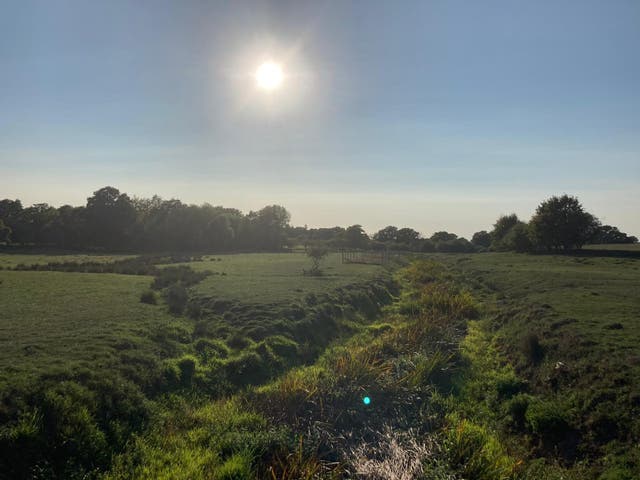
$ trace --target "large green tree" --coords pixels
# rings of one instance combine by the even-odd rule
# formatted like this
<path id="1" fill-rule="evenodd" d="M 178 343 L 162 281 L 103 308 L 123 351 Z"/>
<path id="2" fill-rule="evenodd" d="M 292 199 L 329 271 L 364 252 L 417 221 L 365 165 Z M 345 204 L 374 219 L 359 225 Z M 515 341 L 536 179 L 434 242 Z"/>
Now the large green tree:
<path id="1" fill-rule="evenodd" d="M 5 225 L 2 219 L 0 219 L 0 243 L 4 243 L 9 242 L 11 234 L 11 228 Z"/>
<path id="2" fill-rule="evenodd" d="M 393 242 L 397 241 L 398 228 L 390 225 L 380 230 L 373 235 L 373 240 L 380 242 Z"/>
<path id="3" fill-rule="evenodd" d="M 86 212 L 87 225 L 90 236 L 89 240 L 96 246 L 101 246 L 107 248 L 120 248 L 127 247 L 133 225 L 136 219 L 136 213 L 133 203 L 126 193 L 120 193 L 118 189 L 109 186 L 100 189 L 87 199 Z"/>
<path id="4" fill-rule="evenodd" d="M 345 246 L 353 248 L 366 248 L 369 243 L 369 238 L 361 225 L 356 224 L 348 227 L 344 233 L 344 242 Z"/>
<path id="5" fill-rule="evenodd" d="M 553 196 L 540 204 L 530 222 L 531 235 L 536 246 L 549 250 L 566 250 L 579 249 L 596 234 L 600 222 L 591 214 L 586 212 L 577 198 L 566 194 L 561 196 Z"/>
<path id="6" fill-rule="evenodd" d="M 517 225 L 522 223 L 515 213 L 507 215 L 501 215 L 493 226 L 493 230 L 491 232 L 491 248 L 494 250 L 504 250 L 508 249 L 504 242 L 511 229 Z"/>

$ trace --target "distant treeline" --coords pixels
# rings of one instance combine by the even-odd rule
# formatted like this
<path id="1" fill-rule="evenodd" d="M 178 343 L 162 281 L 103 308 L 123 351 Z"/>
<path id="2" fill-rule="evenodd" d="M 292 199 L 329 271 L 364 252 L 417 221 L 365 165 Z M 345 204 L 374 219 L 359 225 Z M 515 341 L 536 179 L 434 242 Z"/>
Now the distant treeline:
<path id="1" fill-rule="evenodd" d="M 24 208 L 20 200 L 0 200 L 0 243 L 53 247 L 65 249 L 94 249 L 155 252 L 166 251 L 274 251 L 297 245 L 324 244 L 332 248 L 389 249 L 425 252 L 472 252 L 490 249 L 523 251 L 576 249 L 587 243 L 636 243 L 637 238 L 621 232 L 615 227 L 600 224 L 596 217 L 584 211 L 577 199 L 566 195 L 552 198 L 542 203 L 529 223 L 521 222 L 515 214 L 500 217 L 491 232 L 481 231 L 474 234 L 471 241 L 450 232 L 440 231 L 426 238 L 412 228 L 385 227 L 369 237 L 361 225 L 327 228 L 294 227 L 290 225 L 290 214 L 283 206 L 271 205 L 244 215 L 239 209 L 208 205 L 188 205 L 176 199 L 165 200 L 157 196 L 150 198 L 131 197 L 112 187 L 103 187 L 88 198 L 85 206 L 74 207 L 69 205 L 56 208 L 44 203 Z"/>
<path id="2" fill-rule="evenodd" d="M 479 247 L 499 251 L 533 252 L 570 251 L 580 249 L 586 244 L 614 244 L 637 243 L 638 239 L 620 231 L 617 227 L 602 224 L 594 215 L 586 211 L 577 198 L 565 194 L 561 196 L 554 196 L 541 203 L 528 223 L 520 220 L 516 214 L 504 215 L 498 218 L 491 232 L 483 231 L 475 233 L 472 238 L 472 242 Z"/>

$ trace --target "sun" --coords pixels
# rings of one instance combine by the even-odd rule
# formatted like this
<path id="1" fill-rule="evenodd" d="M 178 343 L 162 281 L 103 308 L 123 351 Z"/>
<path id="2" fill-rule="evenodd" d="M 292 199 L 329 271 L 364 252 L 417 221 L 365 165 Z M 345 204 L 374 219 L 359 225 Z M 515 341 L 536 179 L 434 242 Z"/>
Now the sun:
<path id="1" fill-rule="evenodd" d="M 284 77 L 283 71 L 281 65 L 277 63 L 268 61 L 261 64 L 256 71 L 255 76 L 256 83 L 258 88 L 268 91 L 272 91 L 277 89 L 282 85 Z"/>

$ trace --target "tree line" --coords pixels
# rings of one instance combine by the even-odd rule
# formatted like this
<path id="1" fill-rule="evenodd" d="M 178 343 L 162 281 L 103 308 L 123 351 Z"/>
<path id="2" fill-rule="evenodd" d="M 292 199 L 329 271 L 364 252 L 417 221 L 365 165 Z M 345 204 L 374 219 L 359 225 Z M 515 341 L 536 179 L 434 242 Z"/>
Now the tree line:
<path id="1" fill-rule="evenodd" d="M 86 205 L 76 207 L 65 205 L 58 208 L 42 203 L 24 208 L 20 200 L 0 200 L 0 243 L 45 246 L 66 249 L 95 249 L 151 252 L 166 251 L 277 251 L 293 245 L 323 245 L 330 248 L 389 249 L 422 252 L 470 252 L 488 250 L 540 251 L 577 249 L 586 243 L 634 243 L 638 240 L 609 225 L 602 225 L 595 216 L 585 211 L 577 198 L 566 195 L 551 198 L 541 203 L 529 223 L 521 221 L 515 214 L 501 216 L 490 231 L 476 232 L 470 240 L 442 230 L 426 238 L 413 228 L 388 226 L 369 236 L 359 223 L 348 227 L 314 228 L 290 226 L 290 213 L 281 205 L 271 205 L 245 214 L 237 209 L 219 206 L 186 204 L 176 199 L 165 200 L 157 196 L 146 198 L 132 197 L 109 185 L 96 191 L 87 200 Z"/>
<path id="2" fill-rule="evenodd" d="M 472 242 L 479 247 L 496 251 L 537 252 L 569 251 L 581 249 L 585 244 L 629 244 L 638 242 L 638 238 L 622 232 L 616 227 L 602 224 L 594 215 L 586 211 L 577 198 L 566 194 L 561 196 L 553 196 L 541 203 L 530 220 L 526 222 L 519 219 L 516 214 L 503 215 L 498 218 L 491 232 L 484 231 L 476 232 L 472 238 Z"/>
<path id="3" fill-rule="evenodd" d="M 19 200 L 0 200 L 0 241 L 8 241 L 16 244 L 50 246 L 66 249 L 94 249 L 150 251 L 193 251 L 278 250 L 285 244 L 290 215 L 284 207 L 277 205 L 267 206 L 258 211 L 245 214 L 236 209 L 209 205 L 189 205 L 175 199 L 165 200 L 157 196 L 150 198 L 132 198 L 113 187 L 103 187 L 88 198 L 85 206 L 75 207 L 68 205 L 56 208 L 44 203 L 24 208 Z"/>

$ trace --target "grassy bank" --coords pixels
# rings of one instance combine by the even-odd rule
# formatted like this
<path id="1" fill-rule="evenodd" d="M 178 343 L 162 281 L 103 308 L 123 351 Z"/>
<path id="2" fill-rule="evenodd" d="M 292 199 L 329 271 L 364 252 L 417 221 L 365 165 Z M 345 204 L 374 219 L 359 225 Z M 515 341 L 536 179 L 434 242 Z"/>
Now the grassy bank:
<path id="1" fill-rule="evenodd" d="M 278 296 L 272 285 L 272 301 L 267 304 L 196 293 L 196 285 L 211 272 L 191 268 L 196 262 L 157 268 L 158 259 L 118 259 L 114 262 L 35 261 L 0 272 L 3 291 L 2 329 L 3 361 L 11 367 L 4 369 L 0 393 L 0 450 L 12 453 L 1 458 L 0 470 L 6 478 L 92 478 L 109 466 L 113 454 L 122 450 L 136 432 L 146 431 L 157 412 L 166 411 L 166 403 L 199 396 L 212 400 L 270 380 L 293 366 L 311 362 L 335 339 L 349 335 L 372 319 L 384 304 L 390 302 L 393 283 L 384 270 L 373 269 L 354 276 L 335 267 L 333 274 L 337 279 L 312 293 L 287 294 L 303 280 L 302 271 L 268 265 L 288 260 L 286 256 L 246 256 L 266 268 L 289 273 L 278 286 L 288 293 Z"/>

